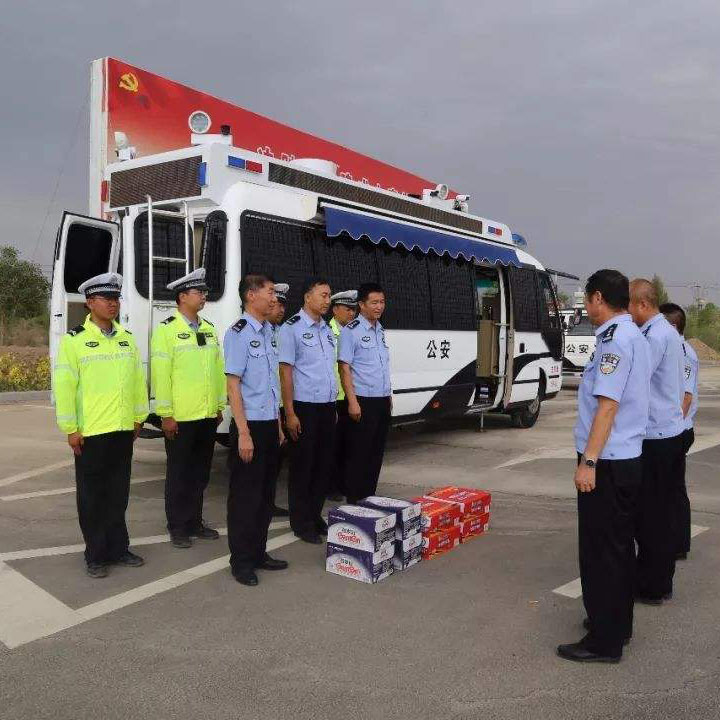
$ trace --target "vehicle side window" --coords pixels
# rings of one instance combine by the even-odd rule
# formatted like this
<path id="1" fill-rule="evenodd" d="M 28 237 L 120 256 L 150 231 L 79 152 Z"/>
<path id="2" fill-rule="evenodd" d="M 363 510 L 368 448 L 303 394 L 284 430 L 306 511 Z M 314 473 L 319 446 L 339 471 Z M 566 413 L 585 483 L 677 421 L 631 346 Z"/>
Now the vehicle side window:
<path id="1" fill-rule="evenodd" d="M 562 329 L 562 325 L 556 300 L 554 288 L 550 278 L 547 273 L 539 272 L 537 275 L 539 296 L 538 301 L 540 316 L 540 321 L 542 329 L 550 329 L 555 330 Z"/>
<path id="2" fill-rule="evenodd" d="M 175 292 L 167 290 L 166 285 L 183 276 L 187 273 L 184 223 L 181 218 L 153 216 L 153 252 L 155 259 L 153 263 L 153 298 L 157 300 L 174 300 Z M 149 278 L 148 255 L 149 240 L 147 212 L 142 212 L 136 219 L 134 225 L 135 271 L 135 284 L 138 292 L 143 298 L 148 298 L 148 284 Z M 189 267 L 193 270 L 192 252 Z M 192 244 L 192 235 L 190 231 L 190 241 Z"/>
<path id="3" fill-rule="evenodd" d="M 446 255 L 439 256 L 432 252 L 426 255 L 430 285 L 430 296 L 432 304 L 433 327 L 439 330 L 475 330 L 475 294 L 473 284 L 473 265 L 467 261 L 453 259 Z"/>
<path id="4" fill-rule="evenodd" d="M 418 250 L 409 251 L 399 245 L 395 249 L 383 242 L 377 249 L 381 275 L 380 281 L 386 293 L 387 299 L 386 311 L 382 319 L 383 326 L 390 329 L 432 329 L 433 325 L 429 281 L 425 256 Z"/>
<path id="5" fill-rule="evenodd" d="M 512 265 L 508 267 L 511 284 L 514 326 L 516 331 L 536 332 L 540 330 L 540 314 L 538 310 L 536 271 L 531 268 L 518 268 Z"/>
<path id="6" fill-rule="evenodd" d="M 208 300 L 217 301 L 223 296 L 225 287 L 227 217 L 224 212 L 218 210 L 210 213 L 207 217 L 204 224 L 201 244 L 200 265 L 206 269 L 206 281 L 209 289 L 208 294 Z"/>
<path id="7" fill-rule="evenodd" d="M 79 285 L 89 278 L 108 271 L 112 244 L 112 234 L 106 229 L 73 223 L 69 227 L 66 244 L 63 282 L 66 293 L 77 293 Z"/>

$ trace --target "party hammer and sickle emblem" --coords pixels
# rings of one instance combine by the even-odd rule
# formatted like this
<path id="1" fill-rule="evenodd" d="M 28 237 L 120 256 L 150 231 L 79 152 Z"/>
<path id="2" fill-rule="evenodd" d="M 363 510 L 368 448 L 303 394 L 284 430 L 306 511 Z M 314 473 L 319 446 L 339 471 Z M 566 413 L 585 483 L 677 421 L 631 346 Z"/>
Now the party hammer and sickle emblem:
<path id="1" fill-rule="evenodd" d="M 119 88 L 132 92 L 137 92 L 139 87 L 139 83 L 137 77 L 132 73 L 126 73 L 121 76 L 119 83 Z"/>

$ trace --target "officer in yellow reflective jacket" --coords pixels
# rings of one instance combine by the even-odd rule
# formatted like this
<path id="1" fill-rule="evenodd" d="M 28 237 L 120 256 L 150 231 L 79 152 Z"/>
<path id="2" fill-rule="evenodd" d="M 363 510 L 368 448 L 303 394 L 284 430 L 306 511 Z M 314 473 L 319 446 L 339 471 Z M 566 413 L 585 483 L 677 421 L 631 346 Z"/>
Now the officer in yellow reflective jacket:
<path id="1" fill-rule="evenodd" d="M 332 474 L 327 483 L 328 493 L 328 498 L 332 500 L 341 501 L 345 498 L 344 470 L 346 450 L 347 427 L 349 422 L 347 401 L 340 380 L 337 362 L 335 368 L 338 390 L 338 395 L 336 403 L 338 421 L 335 429 L 334 450 L 334 458 Z M 331 296 L 331 310 L 333 316 L 329 323 L 336 340 L 336 351 L 339 345 L 340 330 L 357 316 L 357 290 L 349 290 L 336 293 Z"/>
<path id="2" fill-rule="evenodd" d="M 217 333 L 212 323 L 198 315 L 205 305 L 208 290 L 205 280 L 205 268 L 200 268 L 166 286 L 176 294 L 177 311 L 154 330 L 151 343 L 151 397 L 155 402 L 155 412 L 161 418 L 167 456 L 165 498 L 167 525 L 173 545 L 178 548 L 190 548 L 191 538 L 218 539 L 218 532 L 206 526 L 202 516 L 204 492 L 209 482 L 217 426 L 222 419 L 222 412 L 226 404 L 226 386 L 223 357 Z"/>
<path id="3" fill-rule="evenodd" d="M 147 389 L 140 356 L 132 334 L 115 321 L 118 314 L 122 277 L 116 273 L 106 273 L 89 279 L 79 286 L 79 292 L 84 293 L 90 313 L 82 324 L 72 329 L 62 338 L 53 372 L 53 387 L 58 425 L 67 436 L 75 457 L 78 516 L 85 544 L 85 557 L 88 575 L 95 578 L 107 577 L 109 565 L 141 566 L 143 559 L 129 551 L 129 538 L 125 518 L 128 502 L 133 444 L 148 413 Z"/>

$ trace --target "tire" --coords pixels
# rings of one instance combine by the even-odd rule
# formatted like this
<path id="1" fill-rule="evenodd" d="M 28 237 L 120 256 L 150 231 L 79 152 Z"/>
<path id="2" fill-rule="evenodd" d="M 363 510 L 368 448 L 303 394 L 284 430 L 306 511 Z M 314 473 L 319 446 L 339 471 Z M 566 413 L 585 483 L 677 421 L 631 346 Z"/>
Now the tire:
<path id="1" fill-rule="evenodd" d="M 544 383 L 542 379 L 539 384 L 538 393 L 535 399 L 526 407 L 512 412 L 511 417 L 512 423 L 515 428 L 524 429 L 528 429 L 534 426 L 539 416 L 541 407 L 541 402 L 544 395 Z"/>

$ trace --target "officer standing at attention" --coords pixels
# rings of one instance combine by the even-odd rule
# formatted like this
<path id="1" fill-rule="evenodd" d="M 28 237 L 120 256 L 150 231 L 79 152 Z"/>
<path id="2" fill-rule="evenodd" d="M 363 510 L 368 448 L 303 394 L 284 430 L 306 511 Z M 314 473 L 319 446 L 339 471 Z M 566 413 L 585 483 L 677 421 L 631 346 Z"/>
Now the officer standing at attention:
<path id="1" fill-rule="evenodd" d="M 335 372 L 336 358 L 335 337 L 323 316 L 329 309 L 331 293 L 328 281 L 314 276 L 305 282 L 303 288 L 304 305 L 300 312 L 287 320 L 280 330 L 280 377 L 286 426 L 290 439 L 289 507 L 291 529 L 300 539 L 311 544 L 322 544 L 321 534 L 327 534 L 327 525 L 321 515 L 326 493 L 327 478 L 332 465 L 336 416 L 336 400 L 338 392 Z"/>
<path id="2" fill-rule="evenodd" d="M 86 547 L 85 558 L 88 576 L 95 578 L 106 578 L 109 565 L 141 566 L 144 560 L 130 551 L 125 515 L 128 503 L 133 444 L 148 413 L 146 382 L 138 349 L 130 332 L 116 322 L 123 277 L 116 273 L 106 273 L 91 278 L 80 285 L 78 291 L 85 294 L 90 313 L 82 324 L 70 330 L 61 340 L 54 370 L 53 385 L 58 426 L 68 437 L 68 442 L 74 453 L 79 521 Z"/>
<path id="3" fill-rule="evenodd" d="M 698 406 L 698 388 L 699 360 L 693 347 L 684 338 L 686 319 L 685 311 L 678 305 L 671 303 L 665 303 L 659 308 L 669 322 L 680 334 L 684 355 L 684 393 L 682 409 L 684 420 L 684 430 L 682 434 L 683 446 L 682 475 L 682 484 L 676 486 L 678 494 L 674 501 L 673 506 L 677 512 L 676 519 L 676 560 L 685 560 L 690 550 L 691 542 L 691 511 L 686 482 L 686 457 L 694 442 L 694 419 Z"/>
<path id="4" fill-rule="evenodd" d="M 378 283 L 364 283 L 358 289 L 359 317 L 341 330 L 338 357 L 340 375 L 348 406 L 347 450 L 345 482 L 348 502 L 354 503 L 376 492 L 392 410 L 389 352 L 384 330 L 379 320 L 385 310 L 385 293 Z"/>
<path id="5" fill-rule="evenodd" d="M 278 451 L 285 439 L 279 421 L 279 400 L 277 348 L 273 344 L 273 329 L 269 321 L 275 301 L 274 282 L 264 274 L 248 274 L 240 282 L 239 293 L 244 311 L 243 316 L 225 333 L 224 346 L 228 396 L 233 418 L 230 428 L 230 478 L 227 521 L 231 571 L 236 580 L 244 585 L 255 586 L 259 583 L 255 569 L 282 570 L 288 567 L 288 562 L 270 557 L 266 550 L 267 537 L 272 511 L 272 489 L 277 473 Z"/>
<path id="6" fill-rule="evenodd" d="M 340 379 L 339 368 L 336 362 L 335 367 L 338 390 L 338 396 L 336 404 L 337 420 L 335 435 L 333 465 L 328 482 L 327 499 L 342 501 L 346 496 L 344 478 L 348 420 L 347 403 Z M 357 290 L 348 290 L 331 295 L 331 305 L 332 317 L 329 324 L 336 340 L 336 349 L 338 348 L 341 329 L 354 320 L 357 314 Z"/>
<path id="7" fill-rule="evenodd" d="M 585 624 L 588 633 L 580 642 L 558 646 L 558 654 L 565 659 L 583 662 L 619 662 L 623 645 L 632 635 L 635 552 L 633 524 L 642 483 L 642 444 L 648 419 L 649 397 L 649 354 L 646 342 L 627 311 L 629 296 L 628 279 L 618 271 L 605 269 L 590 275 L 585 288 L 585 308 L 590 319 L 596 327 L 596 350 L 584 370 L 578 396 L 578 417 L 574 431 L 578 460 L 574 481 L 578 492 L 579 560 L 584 603 L 587 613 Z"/>
<path id="8" fill-rule="evenodd" d="M 222 412 L 226 404 L 226 385 L 222 353 L 213 323 L 197 314 L 204 308 L 208 290 L 205 280 L 206 269 L 200 268 L 167 285 L 167 289 L 175 292 L 177 309 L 173 315 L 160 323 L 153 333 L 151 343 L 151 393 L 155 400 L 155 412 L 161 418 L 167 457 L 165 495 L 167 526 L 174 548 L 190 548 L 192 536 L 204 539 L 218 539 L 218 532 L 204 525 L 202 516 L 203 494 L 209 482 L 217 427 L 222 420 Z"/>
<path id="9" fill-rule="evenodd" d="M 273 306 L 272 314 L 269 320 L 273 328 L 273 337 L 274 347 L 279 348 L 279 328 L 282 323 L 286 313 L 287 296 L 291 287 L 286 283 L 276 283 L 274 286 L 276 298 L 276 302 Z M 280 449 L 276 480 L 273 490 L 272 505 L 272 517 L 289 517 L 289 511 L 276 505 L 276 500 L 277 480 L 281 472 L 287 449 L 287 444 L 283 444 Z M 280 410 L 280 416 L 284 429 L 284 413 L 281 397 Z"/>
<path id="10" fill-rule="evenodd" d="M 644 279 L 634 279 L 630 285 L 631 300 L 629 308 L 634 320 L 649 343 L 651 359 L 650 403 L 649 420 L 643 448 L 643 483 L 637 520 L 638 570 L 636 601 L 651 605 L 660 605 L 672 596 L 676 549 L 672 529 L 676 514 L 673 504 L 679 493 L 678 489 L 683 480 L 683 439 L 684 421 L 682 410 L 684 391 L 684 356 L 680 336 L 659 311 L 657 293 L 652 283 Z"/>

